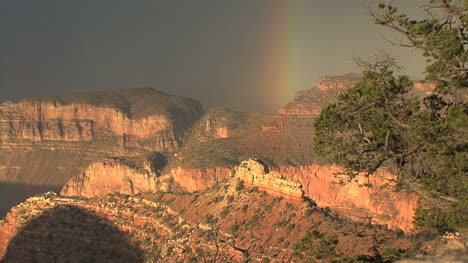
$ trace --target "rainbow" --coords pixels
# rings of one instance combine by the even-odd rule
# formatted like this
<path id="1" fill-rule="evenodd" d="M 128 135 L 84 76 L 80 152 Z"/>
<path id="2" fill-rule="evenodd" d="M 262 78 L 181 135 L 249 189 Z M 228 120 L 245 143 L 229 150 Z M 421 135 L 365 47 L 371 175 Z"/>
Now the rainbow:
<path id="1" fill-rule="evenodd" d="M 303 4 L 301 1 L 275 1 L 271 8 L 265 27 L 264 35 L 262 40 L 268 51 L 264 64 L 263 74 L 265 77 L 263 85 L 272 91 L 273 101 L 274 105 L 283 105 L 289 101 L 297 91 L 311 86 L 312 83 L 303 83 L 310 80 L 304 80 L 304 76 L 307 76 L 307 67 L 302 59 L 303 55 L 301 52 L 305 50 L 302 46 L 301 36 L 299 27 L 301 18 L 300 14 Z"/>

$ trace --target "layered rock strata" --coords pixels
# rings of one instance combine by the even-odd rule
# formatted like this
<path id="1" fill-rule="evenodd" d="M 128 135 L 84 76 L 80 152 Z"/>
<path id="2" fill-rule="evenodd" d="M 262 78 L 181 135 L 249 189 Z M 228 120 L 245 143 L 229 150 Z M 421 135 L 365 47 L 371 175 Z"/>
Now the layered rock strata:
<path id="1" fill-rule="evenodd" d="M 170 152 L 178 150 L 190 128 L 201 116 L 203 111 L 200 103 L 191 99 L 168 95 L 149 88 L 135 88 L 118 90 L 24 99 L 17 103 L 7 102 L 0 104 L 0 182 L 36 184 L 48 184 L 61 186 L 72 176 L 83 171 L 94 162 L 109 156 L 131 156 L 153 151 Z"/>
<path id="2" fill-rule="evenodd" d="M 106 140 L 117 138 L 120 146 L 137 147 L 157 151 L 173 151 L 177 149 L 181 141 L 181 137 L 187 128 L 201 116 L 201 107 L 199 103 L 192 100 L 181 98 L 174 99 L 170 96 L 151 89 L 130 89 L 126 90 L 103 92 L 89 95 L 92 99 L 84 100 L 84 95 L 76 94 L 77 98 L 67 100 L 60 97 L 49 97 L 24 99 L 17 103 L 7 102 L 0 105 L 0 141 L 4 144 L 12 141 L 25 140 L 34 142 L 43 141 L 81 141 Z M 157 98 L 161 100 L 168 98 L 164 105 L 158 106 L 145 101 L 140 102 L 133 97 L 140 97 L 142 101 L 148 96 L 156 97 L 153 103 L 158 104 Z M 108 95 L 118 101 L 111 103 L 101 103 L 92 101 L 98 99 L 105 100 Z M 141 109 L 138 103 L 147 104 L 147 109 Z"/>
<path id="3" fill-rule="evenodd" d="M 259 160 L 257 159 L 250 159 L 242 162 L 236 169 L 235 176 L 241 180 L 249 187 L 258 187 L 258 189 L 274 196 L 280 197 L 293 202 L 300 203 L 304 201 L 304 192 L 300 183 L 291 178 L 287 178 L 278 172 L 276 171 L 269 171 L 268 167 Z"/>

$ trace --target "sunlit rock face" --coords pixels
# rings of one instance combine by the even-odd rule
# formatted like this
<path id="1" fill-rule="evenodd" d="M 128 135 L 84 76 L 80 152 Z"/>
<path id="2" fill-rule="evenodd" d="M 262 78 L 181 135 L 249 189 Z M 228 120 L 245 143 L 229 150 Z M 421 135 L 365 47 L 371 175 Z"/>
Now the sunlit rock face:
<path id="1" fill-rule="evenodd" d="M 194 169 L 187 169 L 180 167 L 172 170 L 173 179 L 185 190 L 193 192 L 203 190 L 216 184 L 223 179 L 233 175 L 243 181 L 247 187 L 256 187 L 260 190 L 295 203 L 300 203 L 306 197 L 316 202 L 318 206 L 324 208 L 328 207 L 342 216 L 367 223 L 387 225 L 391 229 L 401 229 L 409 232 L 413 227 L 413 219 L 419 198 L 414 194 L 403 192 L 395 192 L 394 175 L 384 170 L 380 170 L 375 174 L 368 177 L 359 175 L 355 180 L 345 184 L 340 184 L 339 178 L 335 176 L 343 172 L 341 168 L 335 165 L 321 165 L 317 164 L 297 167 L 291 166 L 284 166 L 269 168 L 258 159 L 250 159 L 243 162 L 232 172 L 228 168 Z"/>
<path id="2" fill-rule="evenodd" d="M 62 188 L 61 194 L 67 196 L 71 196 L 94 197 L 116 192 L 118 193 L 132 195 L 144 192 L 148 192 L 165 191 L 169 189 L 171 180 L 166 180 L 166 177 L 161 176 L 159 171 L 161 167 L 165 165 L 165 157 L 160 154 L 155 153 L 153 154 L 146 154 L 139 156 L 116 158 L 105 158 L 93 163 L 83 172 L 72 177 Z"/>
<path id="3" fill-rule="evenodd" d="M 343 171 L 336 165 L 327 164 L 313 153 L 313 138 L 314 134 L 313 125 L 314 118 L 319 115 L 322 108 L 329 103 L 335 101 L 338 94 L 355 85 L 360 79 L 359 75 L 349 74 L 344 76 L 323 78 L 317 83 L 317 87 L 298 92 L 292 101 L 281 108 L 272 120 L 263 126 L 262 129 L 245 140 L 239 150 L 248 149 L 253 153 L 263 155 L 272 160 L 278 165 L 267 168 L 259 164 L 256 174 L 261 178 L 265 178 L 265 174 L 273 173 L 278 178 L 287 178 L 300 183 L 305 196 L 316 202 L 319 206 L 324 208 L 328 207 L 346 217 L 361 221 L 387 225 L 391 228 L 400 228 L 404 230 L 409 230 L 413 227 L 412 223 L 417 203 L 416 195 L 403 192 L 395 192 L 395 186 L 392 180 L 396 178 L 387 171 L 379 170 L 376 174 L 369 177 L 356 177 L 357 181 L 341 185 L 335 175 Z M 184 167 L 178 167 L 177 171 L 178 181 L 189 182 L 190 186 L 184 188 L 192 191 L 211 186 L 220 176 L 214 173 L 215 167 L 204 169 L 188 169 Z M 264 181 L 260 188 L 271 193 L 281 193 L 273 183 Z M 245 177 L 250 179 L 244 182 L 255 182 L 251 177 Z M 301 195 L 297 193 L 290 195 L 296 198 Z M 281 163 L 283 158 L 288 164 Z M 288 198 L 288 194 L 284 194 L 284 198 Z M 227 170 L 224 176 L 229 175 Z"/>
<path id="4" fill-rule="evenodd" d="M 276 171 L 269 171 L 267 166 L 257 159 L 250 159 L 242 162 L 236 169 L 235 176 L 244 182 L 247 186 L 256 187 L 263 191 L 275 196 L 284 198 L 284 199 L 299 203 L 304 200 L 304 193 L 302 189 L 302 185 L 291 177 L 287 178 L 278 172 Z"/>
<path id="5" fill-rule="evenodd" d="M 396 176 L 383 169 L 379 170 L 374 174 L 367 176 L 361 175 L 347 183 L 341 184 L 340 179 L 348 179 L 342 176 L 339 179 L 338 174 L 343 174 L 343 169 L 335 165 L 321 165 L 315 164 L 301 167 L 283 166 L 275 169 L 286 178 L 292 178 L 300 182 L 307 197 L 313 200 L 321 207 L 328 207 L 340 214 L 354 220 L 386 225 L 390 228 L 395 229 L 399 228 L 405 231 L 410 231 L 413 227 L 413 219 L 418 201 L 417 195 L 405 192 L 395 192 L 395 183 Z"/>
<path id="6" fill-rule="evenodd" d="M 319 161 L 313 151 L 313 121 L 323 107 L 336 99 L 336 95 L 355 84 L 359 77 L 350 74 L 340 77 L 328 77 L 317 83 L 317 87 L 299 92 L 290 103 L 281 108 L 278 114 L 269 122 L 265 121 L 267 116 L 238 113 L 225 109 L 212 109 L 202 115 L 200 105 L 192 100 L 163 95 L 155 91 L 143 90 L 139 96 L 126 93 L 123 98 L 119 95 L 110 102 L 92 102 L 81 99 L 29 99 L 16 103 L 5 103 L 0 106 L 0 136 L 2 149 L 17 149 L 20 145 L 32 145 L 27 161 L 17 165 L 19 171 L 33 163 L 32 167 L 41 167 L 37 163 L 53 163 L 46 158 L 53 151 L 55 160 L 60 157 L 57 149 L 64 153 L 60 166 L 64 177 L 69 168 L 62 163 L 71 163 L 68 151 L 74 151 L 73 166 L 84 166 L 77 172 L 75 167 L 62 190 L 62 195 L 93 197 L 115 192 L 130 194 L 151 191 L 165 191 L 178 187 L 190 192 L 204 190 L 235 174 L 242 179 L 247 187 L 256 187 L 270 194 L 295 202 L 307 197 L 323 208 L 327 207 L 346 217 L 362 221 L 387 225 L 391 228 L 411 229 L 417 199 L 415 195 L 394 191 L 393 176 L 386 171 L 380 171 L 368 178 L 358 176 L 357 181 L 344 185 L 337 184 L 336 174 L 341 172 L 341 168 Z M 239 165 L 219 165 L 215 162 L 208 162 L 211 166 L 197 169 L 171 163 L 163 175 L 148 162 L 142 162 L 135 165 L 121 159 L 125 156 L 133 156 L 151 151 L 178 152 L 173 159 L 186 156 L 180 146 L 183 139 L 190 141 L 184 147 L 212 141 L 226 141 L 231 144 L 217 144 L 209 149 L 212 157 L 217 157 L 216 148 L 228 159 L 231 146 L 235 158 L 257 156 L 263 157 L 249 160 Z M 39 159 L 35 149 L 39 145 L 47 145 L 47 150 Z M 15 180 L 25 180 L 26 173 L 17 172 Z M 261 160 L 272 160 L 276 165 L 266 166 Z M 38 177 L 34 168 L 28 180 Z M 7 160 L 5 166 L 10 171 L 12 160 Z M 0 157 L 11 158 L 12 154 L 0 153 Z M 195 150 L 196 156 L 203 153 Z M 2 164 L 0 159 L 0 180 Z"/>
<path id="7" fill-rule="evenodd" d="M 135 194 L 141 192 L 158 190 L 157 183 L 157 175 L 151 170 L 149 166 L 138 168 L 133 168 L 115 159 L 106 159 L 92 164 L 86 171 L 74 177 L 67 182 L 62 189 L 61 194 L 68 196 L 75 196 L 92 197 L 117 192 L 124 194 Z"/>

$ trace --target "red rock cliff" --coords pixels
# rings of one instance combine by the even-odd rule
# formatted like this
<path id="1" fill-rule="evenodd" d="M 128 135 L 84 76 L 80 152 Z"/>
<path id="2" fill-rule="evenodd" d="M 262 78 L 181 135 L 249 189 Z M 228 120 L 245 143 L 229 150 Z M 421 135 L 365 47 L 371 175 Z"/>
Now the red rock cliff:
<path id="1" fill-rule="evenodd" d="M 203 169 L 189 169 L 183 168 L 179 166 L 171 170 L 170 175 L 177 184 L 184 189 L 191 192 L 203 190 L 212 186 L 216 184 L 225 178 L 230 177 L 231 169 L 224 167 L 218 167 Z"/>
<path id="2" fill-rule="evenodd" d="M 315 201 L 321 207 L 328 207 L 340 214 L 351 219 L 355 220 L 387 225 L 393 229 L 399 228 L 405 231 L 410 231 L 413 227 L 413 219 L 417 205 L 417 195 L 404 192 L 395 192 L 395 176 L 387 171 L 381 169 L 369 177 L 359 176 L 355 180 L 345 184 L 340 184 L 338 179 L 335 175 L 344 172 L 341 168 L 335 165 L 321 165 L 315 164 L 301 167 L 283 166 L 276 170 L 287 178 L 293 178 L 299 181 L 302 185 L 306 196 Z"/>
<path id="3" fill-rule="evenodd" d="M 92 197 L 117 192 L 125 194 L 135 194 L 141 192 L 158 190 L 157 181 L 157 175 L 148 167 L 137 169 L 128 166 L 114 159 L 106 159 L 94 163 L 90 166 L 82 173 L 74 177 L 67 182 L 61 190 L 61 194 L 67 196 L 75 196 Z"/>
<path id="4" fill-rule="evenodd" d="M 292 177 L 287 178 L 277 171 L 269 171 L 268 167 L 259 160 L 257 159 L 250 159 L 242 162 L 236 169 L 235 177 L 236 177 L 243 181 L 247 186 L 256 187 L 274 196 L 280 197 L 293 202 L 300 203 L 304 201 L 304 192 L 301 184 Z"/>

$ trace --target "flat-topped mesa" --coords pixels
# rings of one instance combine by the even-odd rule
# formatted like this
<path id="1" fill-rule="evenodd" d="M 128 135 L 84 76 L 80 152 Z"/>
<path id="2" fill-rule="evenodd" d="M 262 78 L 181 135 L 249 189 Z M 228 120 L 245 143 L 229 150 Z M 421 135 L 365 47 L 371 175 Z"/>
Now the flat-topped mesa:
<path id="1" fill-rule="evenodd" d="M 289 201 L 296 203 L 300 203 L 304 201 L 304 192 L 300 183 L 289 178 L 287 178 L 275 171 L 269 171 L 268 167 L 259 160 L 252 158 L 241 163 L 236 169 L 235 177 L 243 181 L 245 186 L 250 187 L 258 187 L 259 190 L 264 191 L 271 195 L 278 197 L 281 197 Z"/>
<path id="2" fill-rule="evenodd" d="M 128 194 L 132 195 L 142 192 L 163 190 L 167 190 L 168 186 L 159 177 L 157 172 L 153 166 L 154 162 L 142 157 L 141 160 L 135 161 L 138 158 L 133 158 L 107 158 L 93 163 L 82 173 L 71 178 L 63 187 L 61 191 L 61 195 L 68 196 L 72 196 L 93 197 L 116 192 L 123 194 Z"/>
<path id="3" fill-rule="evenodd" d="M 149 88 L 136 88 L 119 90 L 46 97 L 24 99 L 17 103 L 7 102 L 0 105 L 0 139 L 2 143 L 19 140 L 42 141 L 73 141 L 114 140 L 121 146 L 137 147 L 157 151 L 173 151 L 177 149 L 186 129 L 202 115 L 201 104 L 191 99 L 168 95 Z"/>

